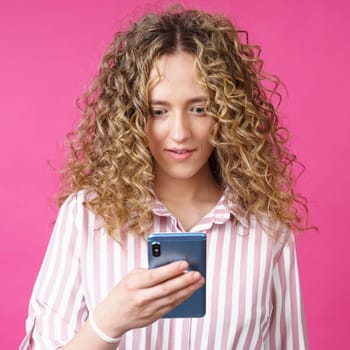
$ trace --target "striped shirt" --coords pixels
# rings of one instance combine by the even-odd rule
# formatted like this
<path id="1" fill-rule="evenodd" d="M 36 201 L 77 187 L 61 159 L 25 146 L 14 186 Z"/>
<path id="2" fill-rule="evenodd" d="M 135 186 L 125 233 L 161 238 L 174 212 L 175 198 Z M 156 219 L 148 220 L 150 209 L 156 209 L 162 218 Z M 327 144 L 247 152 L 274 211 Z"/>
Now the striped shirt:
<path id="1" fill-rule="evenodd" d="M 295 247 L 293 235 L 288 233 L 282 235 L 283 239 L 273 240 L 253 218 L 247 222 L 225 206 L 223 196 L 213 209 L 190 230 L 207 233 L 207 272 L 206 283 L 207 297 L 206 314 L 204 318 L 162 319 L 146 327 L 126 332 L 116 349 L 218 350 L 225 349 L 286 349 L 295 350 L 308 348 L 299 281 Z M 19 349 L 57 349 L 65 345 L 79 329 L 97 305 L 127 272 L 137 267 L 148 267 L 146 241 L 138 235 L 127 234 L 125 244 L 121 245 L 108 236 L 104 229 L 102 220 L 82 205 L 85 195 L 83 191 L 69 197 L 61 207 L 46 254 L 32 293 L 26 325 L 27 333 Z M 183 232 L 181 225 L 162 203 L 157 201 L 154 208 L 153 232 Z M 237 220 L 232 219 L 234 214 Z"/>

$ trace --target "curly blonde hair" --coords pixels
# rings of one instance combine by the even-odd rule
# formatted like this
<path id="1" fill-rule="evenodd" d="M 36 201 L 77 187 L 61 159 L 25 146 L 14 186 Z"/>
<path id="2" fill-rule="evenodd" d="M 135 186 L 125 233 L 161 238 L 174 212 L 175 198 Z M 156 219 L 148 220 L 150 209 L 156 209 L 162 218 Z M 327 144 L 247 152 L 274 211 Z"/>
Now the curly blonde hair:
<path id="1" fill-rule="evenodd" d="M 83 117 L 76 132 L 70 133 L 67 138 L 70 148 L 70 155 L 63 173 L 63 187 L 59 202 L 63 202 L 70 193 L 84 189 L 94 194 L 86 198 L 85 205 L 103 218 L 107 232 L 117 239 L 121 239 L 121 231 L 126 224 L 128 231 L 145 235 L 152 225 L 152 210 L 155 200 L 153 162 L 148 146 L 145 128 L 149 111 L 149 75 L 154 63 L 160 56 L 182 50 L 194 55 L 201 82 L 208 92 L 207 114 L 213 117 L 216 122 L 209 139 L 215 148 L 210 160 L 211 168 L 216 179 L 223 189 L 228 203 L 234 203 L 242 208 L 247 218 L 252 214 L 261 219 L 267 216 L 274 222 L 278 222 L 298 230 L 304 229 L 303 218 L 298 207 L 307 211 L 305 199 L 294 192 L 294 179 L 292 167 L 297 158 L 285 147 L 289 137 L 288 131 L 279 125 L 275 97 L 281 98 L 276 89 L 280 82 L 275 76 L 266 76 L 262 71 L 263 62 L 260 57 L 260 47 L 249 45 L 246 33 L 236 29 L 228 18 L 217 14 L 213 15 L 200 11 L 176 7 L 159 14 L 149 14 L 132 24 L 127 32 L 118 32 L 102 60 L 97 78 L 80 101 Z M 271 89 L 266 85 L 265 81 L 274 83 Z"/>

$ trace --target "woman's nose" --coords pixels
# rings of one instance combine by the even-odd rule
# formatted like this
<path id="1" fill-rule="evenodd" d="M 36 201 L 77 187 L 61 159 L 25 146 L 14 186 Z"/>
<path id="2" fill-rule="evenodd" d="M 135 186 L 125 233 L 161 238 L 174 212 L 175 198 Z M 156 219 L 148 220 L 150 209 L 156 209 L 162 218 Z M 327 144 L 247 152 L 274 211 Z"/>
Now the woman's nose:
<path id="1" fill-rule="evenodd" d="M 174 114 L 172 120 L 170 133 L 173 140 L 177 142 L 183 142 L 189 138 L 191 134 L 191 128 L 190 121 L 186 113 L 182 112 L 177 112 L 179 113 Z"/>

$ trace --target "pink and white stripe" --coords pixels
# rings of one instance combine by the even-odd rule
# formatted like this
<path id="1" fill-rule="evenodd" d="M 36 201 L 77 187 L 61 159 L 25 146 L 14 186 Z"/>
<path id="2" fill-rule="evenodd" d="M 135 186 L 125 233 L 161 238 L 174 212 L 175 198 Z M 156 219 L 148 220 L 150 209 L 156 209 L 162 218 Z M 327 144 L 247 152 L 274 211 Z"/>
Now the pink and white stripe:
<path id="1" fill-rule="evenodd" d="M 196 319 L 166 319 L 158 321 L 148 327 L 131 331 L 124 335 L 117 349 L 177 350 L 232 349 L 238 350 L 258 349 L 295 350 L 308 348 L 293 235 L 285 233 L 282 240 L 275 242 L 252 217 L 248 224 L 237 215 L 238 224 L 233 224 L 232 213 L 226 208 L 222 197 L 217 204 L 191 231 L 207 232 L 207 313 L 205 317 Z M 123 246 L 112 240 L 105 232 L 101 220 L 83 206 L 84 192 L 79 192 L 68 199 L 61 208 L 46 255 L 34 288 L 26 324 L 27 334 L 19 349 L 57 349 L 65 345 L 86 320 L 88 315 L 126 273 L 136 267 L 147 267 L 147 243 L 137 235 L 128 235 Z M 173 232 L 182 231 L 182 227 L 161 203 L 155 204 L 153 232 Z"/>

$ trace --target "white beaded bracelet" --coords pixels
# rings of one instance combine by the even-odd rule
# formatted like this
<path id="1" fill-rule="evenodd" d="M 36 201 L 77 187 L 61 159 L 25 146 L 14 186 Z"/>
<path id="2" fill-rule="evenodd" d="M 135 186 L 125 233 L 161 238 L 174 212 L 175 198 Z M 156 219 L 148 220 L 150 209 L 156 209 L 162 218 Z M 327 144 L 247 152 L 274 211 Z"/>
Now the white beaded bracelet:
<path id="1" fill-rule="evenodd" d="M 97 325 L 93 317 L 93 313 L 90 313 L 89 317 L 89 321 L 92 328 L 97 335 L 103 340 L 108 343 L 113 344 L 117 343 L 120 341 L 121 337 L 116 338 L 112 338 L 105 334 Z"/>

